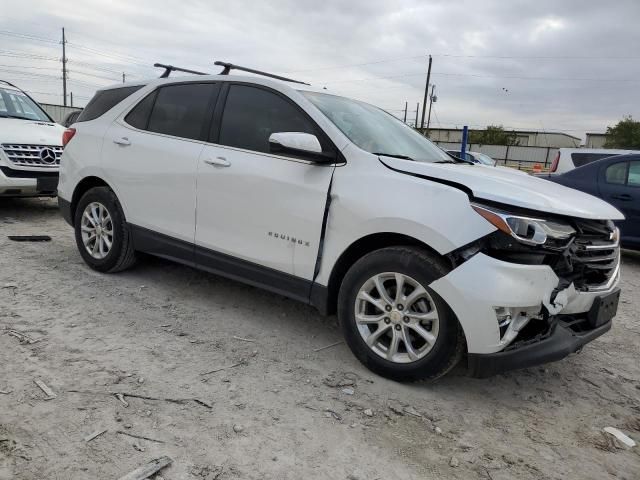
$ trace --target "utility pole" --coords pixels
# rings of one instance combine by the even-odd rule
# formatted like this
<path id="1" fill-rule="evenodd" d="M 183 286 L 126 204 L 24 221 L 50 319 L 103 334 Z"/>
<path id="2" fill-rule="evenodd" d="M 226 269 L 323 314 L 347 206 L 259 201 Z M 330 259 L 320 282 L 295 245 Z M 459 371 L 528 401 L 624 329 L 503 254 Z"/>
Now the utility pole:
<path id="1" fill-rule="evenodd" d="M 429 55 L 428 69 L 426 82 L 425 89 L 423 104 L 423 108 L 421 120 L 421 126 L 422 130 L 424 128 L 425 114 L 430 79 L 432 64 L 432 57 L 433 56 Z"/>
<path id="2" fill-rule="evenodd" d="M 125 74 L 123 71 L 122 76 L 122 83 L 125 83 Z"/>
<path id="3" fill-rule="evenodd" d="M 409 102 L 405 101 L 404 117 L 403 121 L 406 125 L 407 119 L 407 113 L 408 103 Z"/>
<path id="4" fill-rule="evenodd" d="M 73 92 L 70 92 L 70 106 L 73 107 Z"/>
<path id="5" fill-rule="evenodd" d="M 418 124 L 419 108 L 420 105 L 418 101 L 416 111 L 416 116 L 414 128 L 416 129 L 418 128 Z"/>
<path id="6" fill-rule="evenodd" d="M 432 105 L 436 99 L 435 94 L 434 96 L 435 89 L 435 85 L 432 85 L 431 95 L 428 97 L 430 98 L 428 114 L 427 120 L 427 124 L 425 132 L 425 136 L 428 136 L 430 124 L 430 119 L 431 115 Z"/>
<path id="7" fill-rule="evenodd" d="M 63 84 L 63 103 L 65 107 L 67 104 L 67 72 L 66 65 L 67 61 L 66 54 L 66 45 L 65 30 L 63 26 L 62 31 L 62 72 L 63 78 L 62 76 Z"/>

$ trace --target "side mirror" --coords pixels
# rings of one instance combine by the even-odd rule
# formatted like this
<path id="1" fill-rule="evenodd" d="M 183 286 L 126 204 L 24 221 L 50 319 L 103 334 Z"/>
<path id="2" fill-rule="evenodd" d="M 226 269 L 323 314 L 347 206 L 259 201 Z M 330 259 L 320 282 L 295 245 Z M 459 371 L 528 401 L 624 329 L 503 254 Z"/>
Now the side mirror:
<path id="1" fill-rule="evenodd" d="M 269 138 L 270 151 L 275 154 L 279 153 L 288 154 L 304 158 L 321 163 L 327 163 L 335 161 L 335 157 L 327 154 L 322 151 L 322 147 L 317 137 L 313 134 L 298 132 L 277 132 L 271 134 Z"/>

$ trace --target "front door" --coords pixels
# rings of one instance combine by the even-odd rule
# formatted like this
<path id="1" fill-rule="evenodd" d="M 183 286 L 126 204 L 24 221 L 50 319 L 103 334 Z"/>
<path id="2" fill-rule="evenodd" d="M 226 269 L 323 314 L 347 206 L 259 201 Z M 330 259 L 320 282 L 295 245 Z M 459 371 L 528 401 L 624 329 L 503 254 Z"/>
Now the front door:
<path id="1" fill-rule="evenodd" d="M 334 148 L 314 123 L 300 108 L 283 95 L 266 88 L 232 83 L 222 95 L 212 134 L 212 144 L 204 147 L 198 164 L 197 187 L 196 247 L 198 261 L 204 266 L 226 264 L 227 270 L 237 268 L 238 276 L 256 276 L 256 283 L 287 281 L 287 277 L 278 274 L 288 274 L 292 282 L 302 281 L 303 286 L 313 279 L 327 197 L 334 166 L 320 165 L 301 158 L 271 154 L 268 141 L 271 133 L 282 132 L 305 132 L 318 136 L 325 152 Z"/>

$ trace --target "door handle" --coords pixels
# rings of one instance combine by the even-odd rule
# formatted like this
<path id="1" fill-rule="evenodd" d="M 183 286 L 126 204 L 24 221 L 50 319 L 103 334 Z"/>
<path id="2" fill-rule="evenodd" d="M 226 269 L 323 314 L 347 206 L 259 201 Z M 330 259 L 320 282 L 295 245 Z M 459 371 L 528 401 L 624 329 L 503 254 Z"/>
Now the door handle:
<path id="1" fill-rule="evenodd" d="M 633 200 L 633 197 L 631 195 L 627 194 L 620 194 L 616 195 L 612 195 L 612 198 L 615 199 L 623 201 L 629 201 Z"/>
<path id="2" fill-rule="evenodd" d="M 127 146 L 131 145 L 131 143 L 127 137 L 122 137 L 113 140 L 114 143 L 123 146 Z"/>
<path id="3" fill-rule="evenodd" d="M 204 162 L 210 165 L 220 167 L 228 167 L 232 164 L 226 158 L 222 157 L 217 157 L 213 158 L 205 159 Z"/>

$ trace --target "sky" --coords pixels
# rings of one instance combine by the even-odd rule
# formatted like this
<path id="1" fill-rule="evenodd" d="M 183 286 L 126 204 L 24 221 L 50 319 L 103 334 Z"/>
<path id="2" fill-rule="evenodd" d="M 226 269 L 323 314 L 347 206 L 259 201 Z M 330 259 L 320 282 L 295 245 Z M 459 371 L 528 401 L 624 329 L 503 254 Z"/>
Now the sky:
<path id="1" fill-rule="evenodd" d="M 446 127 L 502 125 L 506 128 L 564 132 L 584 138 L 585 132 L 603 132 L 627 114 L 640 120 L 640 0 L 471 1 L 429 0 L 271 0 L 267 1 L 161 0 L 61 2 L 57 0 L 0 0 L 0 78 L 16 83 L 41 102 L 62 104 L 61 29 L 66 28 L 69 89 L 74 95 L 74 105 L 83 106 L 99 87 L 122 81 L 122 72 L 130 82 L 160 75 L 152 66 L 156 61 L 214 73 L 219 70 L 212 62 L 221 60 L 300 79 L 335 93 L 370 102 L 401 118 L 407 101 L 409 120 L 415 120 L 417 103 L 422 107 L 429 54 L 433 59 L 431 83 L 435 85 L 437 100 L 433 105 L 431 127 Z"/>

